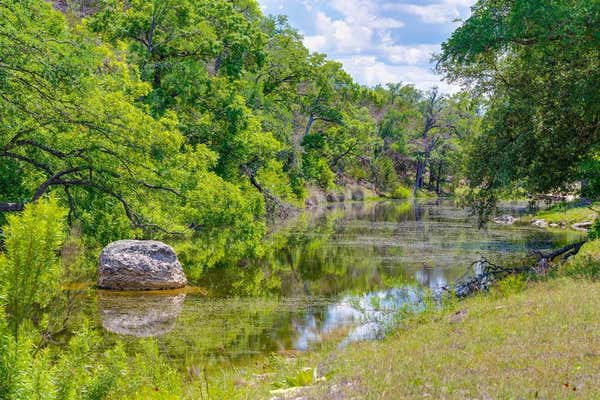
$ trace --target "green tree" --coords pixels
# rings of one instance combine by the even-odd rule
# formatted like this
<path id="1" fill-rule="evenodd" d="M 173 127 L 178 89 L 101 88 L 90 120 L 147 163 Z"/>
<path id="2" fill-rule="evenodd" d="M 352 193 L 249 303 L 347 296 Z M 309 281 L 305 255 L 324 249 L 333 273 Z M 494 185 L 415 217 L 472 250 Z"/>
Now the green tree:
<path id="1" fill-rule="evenodd" d="M 472 15 L 444 44 L 438 67 L 450 80 L 463 82 L 478 92 L 490 97 L 482 127 L 469 158 L 469 179 L 471 187 L 477 190 L 481 217 L 487 216 L 499 192 L 521 187 L 531 194 L 571 191 L 573 183 L 581 179 L 583 163 L 597 153 L 600 136 L 600 74 L 598 52 L 600 48 L 600 2 L 581 0 L 568 1 L 479 0 L 474 7 Z"/>

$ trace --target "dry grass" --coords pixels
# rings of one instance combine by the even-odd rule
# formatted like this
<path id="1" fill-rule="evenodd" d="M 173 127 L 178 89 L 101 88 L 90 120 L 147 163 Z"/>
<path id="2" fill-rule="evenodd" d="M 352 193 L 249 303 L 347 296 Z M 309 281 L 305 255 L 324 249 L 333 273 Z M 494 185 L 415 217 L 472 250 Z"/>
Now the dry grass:
<path id="1" fill-rule="evenodd" d="M 405 399 L 418 398 L 447 399 L 600 399 L 600 284 L 581 281 L 559 279 L 535 284 L 523 292 L 504 297 L 497 295 L 481 295 L 457 304 L 453 309 L 420 317 L 404 329 L 383 342 L 363 344 L 352 346 L 337 356 L 333 364 L 334 378 L 306 398 L 330 398 L 334 386 L 337 398 L 378 399 Z"/>

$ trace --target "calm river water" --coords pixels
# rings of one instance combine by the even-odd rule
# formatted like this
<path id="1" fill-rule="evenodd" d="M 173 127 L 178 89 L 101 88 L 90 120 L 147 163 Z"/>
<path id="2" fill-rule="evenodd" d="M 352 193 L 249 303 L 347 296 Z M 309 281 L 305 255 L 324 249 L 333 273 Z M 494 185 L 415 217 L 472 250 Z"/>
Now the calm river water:
<path id="1" fill-rule="evenodd" d="M 549 249 L 577 239 L 577 233 L 553 232 L 525 226 L 508 226 L 492 225 L 483 230 L 478 229 L 465 210 L 456 208 L 451 201 L 434 201 L 408 202 L 355 203 L 308 211 L 268 236 L 265 256 L 237 268 L 214 271 L 203 277 L 203 294 L 183 293 L 128 295 L 98 292 L 98 324 L 102 324 L 107 334 L 136 346 L 147 336 L 156 337 L 162 349 L 172 357 L 187 362 L 237 362 L 276 352 L 304 351 L 324 341 L 334 341 L 342 345 L 355 340 L 380 338 L 392 322 L 390 318 L 399 307 L 418 307 L 424 288 L 434 289 L 460 277 L 480 255 L 498 259 L 513 254 L 521 254 L 533 249 Z M 504 212 L 516 215 L 524 212 L 525 205 L 504 205 Z"/>

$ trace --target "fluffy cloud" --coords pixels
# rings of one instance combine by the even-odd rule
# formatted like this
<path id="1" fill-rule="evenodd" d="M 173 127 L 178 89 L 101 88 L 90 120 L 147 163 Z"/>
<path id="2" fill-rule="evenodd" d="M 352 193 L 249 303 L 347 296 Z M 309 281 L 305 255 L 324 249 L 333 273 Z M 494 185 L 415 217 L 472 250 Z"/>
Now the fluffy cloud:
<path id="1" fill-rule="evenodd" d="M 381 48 L 382 57 L 392 64 L 406 64 L 410 65 L 427 64 L 431 60 L 432 54 L 436 53 L 440 51 L 440 45 L 429 45 L 427 44 L 411 46 L 395 45 L 383 45 Z"/>
<path id="2" fill-rule="evenodd" d="M 343 64 L 345 69 L 360 82 L 367 85 L 372 86 L 379 84 L 394 83 L 401 82 L 407 84 L 412 84 L 423 90 L 437 87 L 442 91 L 448 93 L 454 93 L 460 90 L 459 86 L 449 84 L 441 80 L 441 78 L 433 73 L 430 68 L 417 66 L 405 65 L 392 65 L 379 61 L 373 56 L 353 56 L 338 59 Z"/>
<path id="3" fill-rule="evenodd" d="M 392 82 L 411 83 L 422 89 L 438 86 L 442 90 L 450 92 L 457 91 L 456 87 L 448 85 L 432 72 L 430 61 L 433 54 L 439 51 L 443 36 L 439 32 L 451 31 L 453 19 L 466 16 L 474 0 L 263 0 L 259 0 L 266 12 L 288 14 L 291 22 L 305 34 L 304 44 L 312 51 L 328 54 L 331 58 L 342 62 L 347 70 L 358 82 L 368 85 Z M 440 28 L 432 28 L 429 34 L 423 28 L 423 23 L 436 25 Z"/>
<path id="4" fill-rule="evenodd" d="M 470 6 L 474 4 L 474 0 L 443 0 L 429 4 L 397 3 L 385 3 L 382 8 L 389 12 L 397 12 L 409 14 L 417 16 L 424 22 L 430 24 L 446 24 L 462 17 Z"/>

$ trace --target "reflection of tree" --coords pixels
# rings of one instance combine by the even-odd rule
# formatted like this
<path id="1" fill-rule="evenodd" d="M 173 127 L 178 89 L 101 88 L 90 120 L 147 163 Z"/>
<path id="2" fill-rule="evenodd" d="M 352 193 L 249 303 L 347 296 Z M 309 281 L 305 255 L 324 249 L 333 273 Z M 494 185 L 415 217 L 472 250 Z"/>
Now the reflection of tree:
<path id="1" fill-rule="evenodd" d="M 495 227 L 484 232 L 468 221 L 466 212 L 444 202 L 437 206 L 432 202 L 417 202 L 417 211 L 412 202 L 396 202 L 365 204 L 361 206 L 348 205 L 306 213 L 270 234 L 263 246 L 264 252 L 260 258 L 209 270 L 203 277 L 202 285 L 209 289 L 210 299 L 189 296 L 174 330 L 159 339 L 171 358 L 195 365 L 251 362 L 256 355 L 299 348 L 313 337 L 341 334 L 335 322 L 339 316 L 354 313 L 344 305 L 344 299 L 355 298 L 359 299 L 405 287 L 407 283 L 416 281 L 427 287 L 434 287 L 445 281 L 450 282 L 462 275 L 474 255 L 523 251 L 530 243 L 550 246 L 557 237 L 543 231 L 517 227 Z"/>

